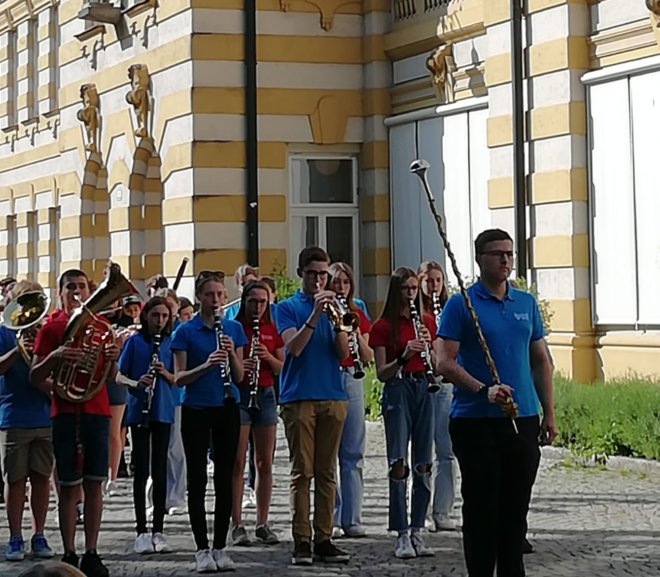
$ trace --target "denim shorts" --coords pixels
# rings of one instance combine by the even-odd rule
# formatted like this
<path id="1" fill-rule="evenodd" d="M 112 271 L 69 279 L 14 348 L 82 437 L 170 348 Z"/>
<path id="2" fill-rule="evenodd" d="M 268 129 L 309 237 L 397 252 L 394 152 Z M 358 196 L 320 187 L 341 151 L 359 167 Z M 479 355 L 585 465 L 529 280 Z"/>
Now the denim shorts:
<path id="1" fill-rule="evenodd" d="M 109 463 L 110 418 L 104 416 L 83 414 L 79 416 L 80 420 L 80 440 L 82 445 L 83 457 L 82 471 L 75 472 L 76 456 L 76 416 L 72 414 L 61 414 L 54 417 L 52 421 L 52 433 L 58 479 L 58 483 L 63 486 L 74 486 L 80 484 L 84 480 L 101 482 L 107 479 Z"/>
<path id="2" fill-rule="evenodd" d="M 106 386 L 109 402 L 111 406 L 119 406 L 127 404 L 127 397 L 128 395 L 127 388 L 112 381 L 107 381 Z"/>
<path id="3" fill-rule="evenodd" d="M 259 409 L 248 409 L 250 397 L 250 387 L 246 386 L 239 387 L 241 397 L 240 401 L 241 417 L 241 425 L 264 426 L 269 426 L 276 425 L 277 421 L 277 405 L 274 387 L 258 387 L 257 400 Z"/>

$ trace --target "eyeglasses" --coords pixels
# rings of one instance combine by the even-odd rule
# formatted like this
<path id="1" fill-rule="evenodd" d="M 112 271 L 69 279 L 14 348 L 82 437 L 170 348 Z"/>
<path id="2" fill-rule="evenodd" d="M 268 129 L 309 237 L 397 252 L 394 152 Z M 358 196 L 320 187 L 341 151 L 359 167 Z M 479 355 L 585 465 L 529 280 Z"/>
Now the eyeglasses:
<path id="1" fill-rule="evenodd" d="M 513 251 L 492 250 L 488 251 L 485 251 L 480 254 L 485 255 L 496 257 L 502 260 L 506 256 L 509 260 L 513 260 L 514 255 Z"/>
<path id="2" fill-rule="evenodd" d="M 320 278 L 327 278 L 328 276 L 328 271 L 303 270 L 303 274 L 310 277 L 315 279 Z"/>

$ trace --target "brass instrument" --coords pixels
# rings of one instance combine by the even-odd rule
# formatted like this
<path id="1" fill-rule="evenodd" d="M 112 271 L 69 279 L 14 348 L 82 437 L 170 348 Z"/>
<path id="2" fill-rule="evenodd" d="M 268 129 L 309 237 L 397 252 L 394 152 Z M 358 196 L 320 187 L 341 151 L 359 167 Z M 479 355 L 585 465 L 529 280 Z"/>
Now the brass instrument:
<path id="1" fill-rule="evenodd" d="M 229 371 L 228 362 L 223 362 L 219 367 L 224 388 L 224 404 L 233 404 L 237 401 L 233 394 L 231 386 L 231 377 Z M 215 309 L 214 314 L 214 327 L 216 335 L 217 345 L 217 349 L 219 350 L 223 349 L 222 338 L 224 336 L 221 319 L 220 309 Z"/>
<path id="2" fill-rule="evenodd" d="M 259 316 L 255 314 L 253 322 L 253 333 L 251 343 L 250 358 L 255 360 L 255 366 L 250 375 L 250 396 L 248 408 L 250 409 L 259 410 L 258 399 L 258 381 L 261 361 L 257 354 L 256 348 L 259 344 L 260 330 Z"/>
<path id="3" fill-rule="evenodd" d="M 360 323 L 360 319 L 358 314 L 350 310 L 344 297 L 337 294 L 335 301 L 327 304 L 324 310 L 331 322 L 336 332 L 345 332 L 350 333 L 357 330 Z"/>
<path id="4" fill-rule="evenodd" d="M 116 342 L 112 327 L 108 322 L 101 317 L 99 313 L 124 296 L 130 294 L 139 294 L 137 290 L 122 274 L 118 264 L 109 261 L 104 279 L 93 294 L 72 313 L 65 329 L 62 342 L 68 347 L 80 349 L 82 354 L 80 358 L 74 361 L 63 359 L 54 372 L 53 386 L 56 393 L 65 400 L 76 403 L 86 402 L 95 396 L 102 387 L 112 366 L 112 362 L 107 360 L 104 352 L 107 346 Z"/>
<path id="5" fill-rule="evenodd" d="M 439 391 L 441 386 L 436 382 L 431 360 L 431 356 L 428 342 L 425 341 L 425 350 L 420 353 L 420 356 L 424 363 L 426 376 L 428 383 L 428 393 L 435 393 Z M 412 322 L 416 339 L 421 339 L 421 320 L 414 301 L 410 299 L 409 304 L 410 315 Z"/>
<path id="6" fill-rule="evenodd" d="M 43 324 L 43 320 L 48 312 L 51 302 L 50 298 L 41 291 L 30 291 L 20 295 L 8 303 L 3 312 L 3 322 L 5 327 L 16 332 L 17 344 L 19 350 L 25 362 L 30 366 L 32 362 L 32 353 L 27 351 L 25 344 L 25 340 L 29 338 L 34 339 L 37 333 Z"/>
<path id="7" fill-rule="evenodd" d="M 145 391 L 146 395 L 142 413 L 142 421 L 140 426 L 144 428 L 149 428 L 150 418 L 150 412 L 153 400 L 158 374 L 155 365 L 159 360 L 159 349 L 161 342 L 161 333 L 154 334 L 152 355 L 147 375 L 152 378 L 152 383 Z"/>
<path id="8" fill-rule="evenodd" d="M 410 171 L 421 179 L 431 212 L 436 222 L 438 231 L 450 261 L 464 301 L 477 335 L 477 338 L 482 349 L 493 380 L 493 385 L 502 385 L 501 380 L 478 320 L 476 313 L 472 305 L 457 263 L 456 258 L 452 250 L 442 222 L 442 218 L 438 212 L 428 180 L 428 170 L 430 166 L 426 160 L 420 159 L 411 162 Z M 502 410 L 510 419 L 517 434 L 518 431 L 515 421 L 518 415 L 518 408 L 510 395 L 505 402 L 500 405 Z"/>

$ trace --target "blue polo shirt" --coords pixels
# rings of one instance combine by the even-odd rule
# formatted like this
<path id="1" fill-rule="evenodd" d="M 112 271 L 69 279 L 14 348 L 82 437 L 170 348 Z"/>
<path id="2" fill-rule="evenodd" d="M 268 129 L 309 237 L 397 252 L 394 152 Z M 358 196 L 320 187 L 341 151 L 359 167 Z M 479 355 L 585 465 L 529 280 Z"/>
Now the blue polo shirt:
<path id="1" fill-rule="evenodd" d="M 518 407 L 520 417 L 539 415 L 539 400 L 532 380 L 529 349 L 531 343 L 544 338 L 544 329 L 537 303 L 532 295 L 508 286 L 506 295 L 500 300 L 488 292 L 481 282 L 477 282 L 467 290 L 503 384 L 507 384 L 514 389 L 513 398 Z M 442 338 L 460 343 L 458 363 L 473 377 L 488 386 L 492 385 L 492 379 L 462 296 L 458 294 L 451 297 L 443 310 L 437 335 Z M 489 403 L 485 391 L 477 394 L 455 387 L 451 410 L 451 417 L 505 417 L 498 405 Z"/>
<path id="2" fill-rule="evenodd" d="M 118 363 L 118 370 L 129 379 L 137 381 L 148 372 L 153 350 L 153 340 L 147 342 L 142 334 L 137 333 L 128 338 L 124 344 Z M 170 384 L 163 376 L 158 376 L 156 380 L 150 413 L 150 420 L 171 424 L 174 423 L 174 410 L 175 406 Z M 129 425 L 139 424 L 143 421 L 142 414 L 146 400 L 146 393 L 144 389 L 129 388 L 127 415 L 127 421 Z M 170 348 L 171 337 L 163 337 L 158 352 L 158 357 L 168 371 L 172 372 L 173 368 L 172 356 Z"/>
<path id="3" fill-rule="evenodd" d="M 319 319 L 308 343 L 297 358 L 287 352 L 280 380 L 280 403 L 285 403 L 303 400 L 347 400 L 335 347 L 335 335 L 332 325 L 326 315 L 322 315 Z M 277 327 L 280 334 L 289 328 L 300 329 L 308 319 L 312 312 L 314 303 L 314 298 L 298 291 L 291 297 L 277 304 Z"/>
<path id="4" fill-rule="evenodd" d="M 211 353 L 217 349 L 217 340 L 214 328 L 206 326 L 198 314 L 189 321 L 180 325 L 173 334 L 171 346 L 172 351 L 183 351 L 187 353 L 187 363 L 186 370 L 191 370 L 205 363 Z M 183 405 L 196 409 L 222 406 L 224 402 L 224 388 L 219 367 L 213 367 L 185 387 Z M 236 350 L 248 343 L 244 330 L 239 322 L 222 318 L 222 327 L 224 334 L 231 338 Z M 239 391 L 232 379 L 232 391 L 235 398 L 240 399 Z"/>
<path id="5" fill-rule="evenodd" d="M 17 428 L 43 428 L 51 426 L 50 413 L 51 401 L 48 396 L 31 385 L 29 379 L 29 368 L 21 356 L 12 365 L 4 375 L 0 376 L 0 429 Z M 0 325 L 0 356 L 4 356 L 17 346 L 16 333 Z"/>
<path id="6" fill-rule="evenodd" d="M 224 310 L 224 318 L 228 320 L 234 320 L 237 316 L 240 306 L 240 301 L 233 304 L 229 307 Z"/>

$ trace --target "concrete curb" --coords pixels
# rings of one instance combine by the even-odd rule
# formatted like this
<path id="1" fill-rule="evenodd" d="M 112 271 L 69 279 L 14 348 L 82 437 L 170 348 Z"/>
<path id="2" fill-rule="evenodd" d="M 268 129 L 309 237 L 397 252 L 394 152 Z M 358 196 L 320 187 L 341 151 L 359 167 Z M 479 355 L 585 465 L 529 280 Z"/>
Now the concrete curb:
<path id="1" fill-rule="evenodd" d="M 610 470 L 623 470 L 640 473 L 660 473 L 660 462 L 658 461 L 617 456 L 613 456 L 608 459 L 605 466 Z M 542 454 L 543 458 L 551 461 L 559 461 L 567 459 L 588 466 L 597 466 L 592 461 L 588 461 L 584 458 L 575 457 L 568 448 L 556 447 L 542 447 Z"/>

